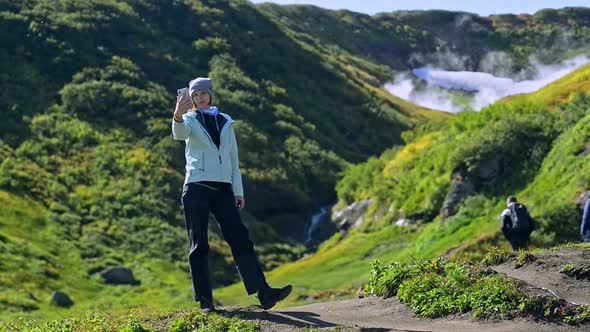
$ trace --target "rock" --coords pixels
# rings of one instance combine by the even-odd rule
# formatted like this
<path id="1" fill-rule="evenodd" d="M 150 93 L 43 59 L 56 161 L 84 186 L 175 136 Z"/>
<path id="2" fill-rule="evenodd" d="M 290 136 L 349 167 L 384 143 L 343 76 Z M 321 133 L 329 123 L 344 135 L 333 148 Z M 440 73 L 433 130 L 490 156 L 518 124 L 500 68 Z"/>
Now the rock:
<path id="1" fill-rule="evenodd" d="M 590 142 L 587 142 L 584 146 L 583 150 L 578 154 L 578 157 L 585 157 L 589 152 L 590 154 Z"/>
<path id="2" fill-rule="evenodd" d="M 403 218 L 399 218 L 395 223 L 397 226 L 404 227 L 410 224 L 410 219 Z"/>
<path id="3" fill-rule="evenodd" d="M 51 302 L 56 305 L 60 307 L 64 307 L 67 308 L 72 307 L 74 303 L 69 296 L 65 293 L 58 291 L 54 291 L 51 297 Z"/>
<path id="4" fill-rule="evenodd" d="M 363 216 L 361 215 L 354 223 L 352 226 L 354 227 L 352 228 L 360 226 L 363 222 Z"/>
<path id="5" fill-rule="evenodd" d="M 460 249 L 460 247 L 458 246 L 456 246 L 451 248 L 445 253 L 445 257 L 453 257 Z"/>
<path id="6" fill-rule="evenodd" d="M 125 267 L 121 266 L 116 266 L 105 270 L 100 273 L 104 280 L 108 284 L 120 284 L 137 285 L 140 283 L 135 279 L 131 270 Z"/>
<path id="7" fill-rule="evenodd" d="M 450 188 L 445 197 L 440 213 L 443 221 L 447 218 L 454 215 L 457 211 L 458 206 L 462 202 L 468 197 L 475 194 L 474 184 L 469 178 L 464 176 L 461 172 L 455 172 L 453 174 Z"/>
<path id="8" fill-rule="evenodd" d="M 486 268 L 480 271 L 480 274 L 484 276 L 488 276 L 493 275 L 498 273 L 491 268 L 489 267 Z"/>
<path id="9" fill-rule="evenodd" d="M 361 286 L 357 291 L 356 295 L 357 295 L 358 298 L 364 298 L 366 296 L 365 291 L 363 286 Z"/>
<path id="10" fill-rule="evenodd" d="M 335 223 L 339 225 L 339 228 L 344 230 L 348 229 L 352 227 L 356 227 L 360 226 L 363 222 L 363 216 L 366 212 L 374 200 L 370 199 L 352 203 L 351 205 L 347 206 L 339 211 L 332 210 L 332 219 Z"/>

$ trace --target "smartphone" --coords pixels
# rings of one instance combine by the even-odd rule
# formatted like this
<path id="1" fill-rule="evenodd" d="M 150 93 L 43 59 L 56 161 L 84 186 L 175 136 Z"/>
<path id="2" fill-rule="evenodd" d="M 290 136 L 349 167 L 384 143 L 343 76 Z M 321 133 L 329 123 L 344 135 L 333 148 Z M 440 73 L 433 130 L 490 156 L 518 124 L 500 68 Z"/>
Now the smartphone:
<path id="1" fill-rule="evenodd" d="M 188 90 L 188 88 L 184 87 L 186 88 L 181 88 L 177 90 L 177 94 L 178 96 L 182 96 L 189 97 Z"/>
<path id="2" fill-rule="evenodd" d="M 177 93 L 180 98 L 179 101 L 179 109 L 183 112 L 185 112 L 189 110 L 192 106 L 192 102 L 189 95 L 189 89 L 187 88 L 182 88 L 177 90 Z"/>

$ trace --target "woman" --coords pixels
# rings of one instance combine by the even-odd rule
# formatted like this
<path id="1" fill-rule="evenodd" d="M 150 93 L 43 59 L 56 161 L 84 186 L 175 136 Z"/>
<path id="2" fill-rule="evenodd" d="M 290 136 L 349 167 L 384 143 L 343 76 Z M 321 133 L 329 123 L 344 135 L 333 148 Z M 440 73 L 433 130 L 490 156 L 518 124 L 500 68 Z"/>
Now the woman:
<path id="1" fill-rule="evenodd" d="M 182 98 L 178 96 L 172 124 L 173 139 L 185 141 L 186 172 L 182 196 L 182 201 L 189 240 L 189 265 L 193 286 L 194 300 L 200 302 L 201 309 L 207 313 L 215 310 L 213 303 L 208 264 L 208 254 L 209 248 L 207 231 L 209 211 L 213 213 L 219 225 L 224 238 L 231 248 L 234 260 L 249 295 L 256 293 L 263 309 L 269 309 L 289 295 L 292 289 L 291 285 L 281 288 L 271 288 L 267 283 L 246 228 L 242 223 L 238 209 L 244 208 L 245 202 L 239 165 L 237 143 L 232 125 L 233 121 L 229 115 L 219 112 L 215 106 L 211 106 L 214 95 L 214 90 L 211 78 L 199 77 L 189 82 L 189 95 L 192 101 L 192 109 L 184 110 L 180 107 Z"/>

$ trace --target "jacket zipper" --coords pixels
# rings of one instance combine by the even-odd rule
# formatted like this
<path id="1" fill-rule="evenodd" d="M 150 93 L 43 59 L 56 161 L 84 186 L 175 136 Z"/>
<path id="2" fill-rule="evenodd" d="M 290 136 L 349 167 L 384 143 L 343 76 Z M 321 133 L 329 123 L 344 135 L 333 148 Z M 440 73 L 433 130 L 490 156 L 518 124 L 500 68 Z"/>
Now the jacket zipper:
<path id="1" fill-rule="evenodd" d="M 202 152 L 202 159 L 201 157 L 202 162 L 201 171 L 204 171 L 205 161 L 205 154 L 206 153 Z"/>
<path id="2" fill-rule="evenodd" d="M 216 146 L 208 132 L 201 122 L 197 120 L 197 121 L 201 127 L 205 132 L 211 143 L 217 148 L 220 165 L 222 165 L 222 159 L 220 153 L 220 147 L 219 147 Z M 221 147 L 221 139 L 222 135 L 221 134 L 225 128 L 233 122 L 235 121 L 232 121 L 228 120 L 221 129 L 220 132 L 220 145 Z M 204 162 L 204 157 L 203 160 Z"/>

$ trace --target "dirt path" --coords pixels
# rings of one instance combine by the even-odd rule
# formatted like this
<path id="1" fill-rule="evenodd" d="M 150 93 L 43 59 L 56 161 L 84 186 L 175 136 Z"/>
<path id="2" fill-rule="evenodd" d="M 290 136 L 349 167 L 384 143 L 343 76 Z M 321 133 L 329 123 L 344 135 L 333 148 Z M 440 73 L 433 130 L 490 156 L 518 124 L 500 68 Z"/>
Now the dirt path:
<path id="1" fill-rule="evenodd" d="M 264 332 L 304 331 L 308 327 L 313 327 L 325 330 L 374 332 L 397 331 L 502 331 L 532 331 L 536 332 L 553 331 L 588 331 L 590 326 L 576 327 L 535 321 L 530 319 L 482 321 L 474 319 L 468 314 L 459 316 L 436 319 L 418 318 L 409 307 L 400 303 L 395 298 L 385 299 L 374 297 L 333 302 L 312 304 L 303 306 L 274 310 L 265 312 L 253 306 L 244 308 L 227 308 L 227 312 L 245 319 L 261 321 Z"/>
<path id="2" fill-rule="evenodd" d="M 304 331 L 309 327 L 325 330 L 374 332 L 389 331 L 528 331 L 535 332 L 554 331 L 590 331 L 590 325 L 575 326 L 537 321 L 531 318 L 521 318 L 513 320 L 497 320 L 483 321 L 472 318 L 470 314 L 435 319 L 421 318 L 416 316 L 411 308 L 398 302 L 395 298 L 385 299 L 374 297 L 315 304 L 276 310 L 264 311 L 253 306 L 243 308 L 225 308 L 228 314 L 246 319 L 259 321 L 265 332 Z M 517 257 L 506 263 L 491 268 L 520 281 L 526 292 L 534 295 L 555 296 L 574 304 L 590 304 L 590 249 L 570 248 L 557 251 L 548 251 L 528 256 L 526 263 L 520 268 L 515 267 Z M 577 278 L 559 272 L 567 264 L 582 268 L 583 272 L 576 274 Z"/>
<path id="3" fill-rule="evenodd" d="M 515 268 L 515 262 L 513 261 L 493 267 L 495 271 L 505 274 L 512 278 L 521 280 L 531 285 L 548 290 L 559 297 L 569 302 L 576 304 L 590 304 L 590 280 L 586 279 L 578 279 L 559 272 L 566 264 L 572 264 L 576 266 L 588 266 L 590 263 L 590 250 L 578 249 L 565 249 L 557 251 L 550 251 L 532 255 L 532 260 L 519 268 Z"/>

